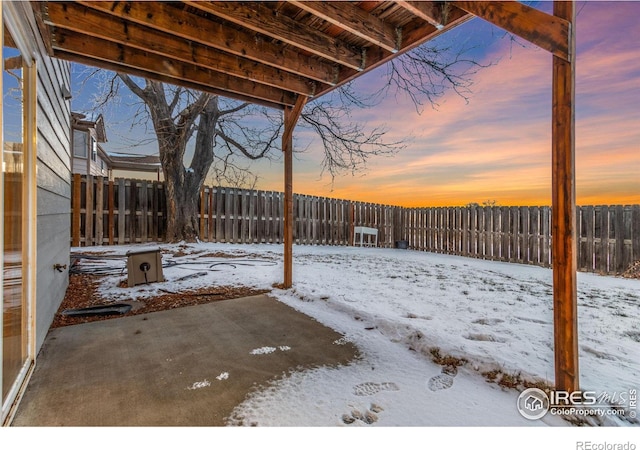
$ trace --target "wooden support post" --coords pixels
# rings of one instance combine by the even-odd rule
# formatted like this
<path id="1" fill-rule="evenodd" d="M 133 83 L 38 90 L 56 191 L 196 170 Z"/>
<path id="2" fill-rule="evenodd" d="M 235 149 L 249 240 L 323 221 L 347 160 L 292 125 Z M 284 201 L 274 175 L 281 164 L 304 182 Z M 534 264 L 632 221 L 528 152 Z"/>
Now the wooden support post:
<path id="1" fill-rule="evenodd" d="M 579 391 L 577 312 L 577 276 L 575 181 L 575 4 L 571 1 L 554 1 L 554 15 L 570 22 L 568 37 L 569 60 L 553 55 L 552 165 L 552 240 L 554 315 L 555 379 L 556 390 Z"/>
<path id="2" fill-rule="evenodd" d="M 282 139 L 282 149 L 284 153 L 285 162 L 284 167 L 285 172 L 284 177 L 284 202 L 285 206 L 284 215 L 284 279 L 283 284 L 284 288 L 291 288 L 293 281 L 293 174 L 293 131 L 298 120 L 307 101 L 307 97 L 303 96 L 299 96 L 293 108 L 289 107 L 285 108 L 284 113 L 284 131 Z"/>
<path id="3" fill-rule="evenodd" d="M 530 41 L 553 54 L 552 181 L 552 215 L 551 220 L 552 236 L 554 314 L 555 374 L 556 390 L 579 391 L 577 316 L 577 277 L 575 180 L 575 1 L 556 1 L 554 3 L 554 16 L 549 15 L 517 2 L 456 2 L 456 6 Z M 505 240 L 503 244 L 503 258 L 510 244 Z M 510 260 L 517 255 L 509 253 Z"/>

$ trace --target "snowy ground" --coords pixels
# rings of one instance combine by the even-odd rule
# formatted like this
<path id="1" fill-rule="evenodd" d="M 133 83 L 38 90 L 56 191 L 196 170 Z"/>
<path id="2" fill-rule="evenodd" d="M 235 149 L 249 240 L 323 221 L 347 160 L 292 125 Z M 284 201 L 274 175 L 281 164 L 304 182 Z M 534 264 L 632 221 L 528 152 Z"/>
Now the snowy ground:
<path id="1" fill-rule="evenodd" d="M 344 427 L 408 426 L 572 426 L 565 419 L 548 414 L 541 420 L 524 419 L 515 408 L 523 383 L 553 383 L 553 357 L 552 271 L 543 268 L 396 249 L 294 246 L 294 288 L 287 290 L 274 289 L 271 295 L 343 334 L 361 349 L 363 359 L 341 368 L 322 368 L 290 374 L 277 383 L 258 391 L 237 408 L 230 423 L 263 426 L 321 426 Z M 578 277 L 580 378 L 582 389 L 624 398 L 640 385 L 640 281 L 580 273 Z M 270 289 L 282 280 L 282 245 L 199 244 L 195 245 L 162 245 L 165 282 L 127 288 L 117 287 L 124 276 L 120 273 L 106 277 L 101 287 L 102 295 L 115 301 L 153 296 L 161 289 L 175 291 L 213 285 L 240 285 Z M 611 416 L 588 419 L 591 424 L 618 425 L 639 428 L 628 400 L 621 402 L 627 421 Z M 123 256 L 130 247 L 73 248 L 76 252 L 106 252 Z M 81 260 L 83 265 L 124 267 L 124 259 L 102 262 Z M 519 387 L 507 389 L 496 382 L 513 380 Z M 233 260 L 216 256 L 216 251 L 237 256 Z M 295 349 L 295 341 L 284 344 Z"/>

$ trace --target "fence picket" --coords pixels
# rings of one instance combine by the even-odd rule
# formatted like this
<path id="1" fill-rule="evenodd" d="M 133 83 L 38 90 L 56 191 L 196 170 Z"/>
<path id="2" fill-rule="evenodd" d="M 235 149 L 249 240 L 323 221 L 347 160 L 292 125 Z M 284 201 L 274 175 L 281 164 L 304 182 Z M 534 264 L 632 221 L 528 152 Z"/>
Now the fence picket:
<path id="1" fill-rule="evenodd" d="M 85 189 L 85 228 L 86 232 L 85 237 L 85 246 L 90 246 L 94 244 L 93 239 L 93 232 L 94 216 L 93 212 L 94 196 L 94 176 L 88 176 Z"/>
<path id="2" fill-rule="evenodd" d="M 74 174 L 73 181 L 72 180 L 73 186 L 72 190 L 73 194 L 72 203 L 72 223 L 71 230 L 72 236 L 71 241 L 71 245 L 75 247 L 80 246 L 81 232 L 81 193 L 82 183 L 80 174 Z"/>
<path id="3" fill-rule="evenodd" d="M 115 215 L 115 193 L 114 182 L 110 180 L 108 186 L 108 245 L 114 245 Z"/>
<path id="4" fill-rule="evenodd" d="M 103 192 L 104 184 L 104 180 L 102 176 L 98 176 L 96 179 L 95 202 L 95 245 L 103 245 L 103 231 L 104 233 L 103 219 L 104 209 L 103 211 L 104 190 Z"/>
<path id="5" fill-rule="evenodd" d="M 209 216 L 208 227 L 207 242 L 215 242 L 215 234 L 216 230 L 215 227 L 216 219 L 215 221 L 216 206 L 215 187 L 208 187 L 208 206 Z"/>
<path id="6" fill-rule="evenodd" d="M 140 194 L 141 210 L 140 233 L 140 238 L 141 242 L 148 242 L 148 181 L 142 180 L 140 184 Z"/>
<path id="7" fill-rule="evenodd" d="M 121 245 L 125 244 L 125 226 L 126 222 L 125 218 L 126 210 L 126 198 L 125 179 L 120 178 L 122 179 L 118 179 L 118 240 L 118 244 Z"/>
<path id="8" fill-rule="evenodd" d="M 616 273 L 620 273 L 625 270 L 624 263 L 624 239 L 625 235 L 624 218 L 624 210 L 622 205 L 616 205 L 614 208 L 614 222 L 613 226 L 614 230 L 615 247 L 612 265 Z"/>

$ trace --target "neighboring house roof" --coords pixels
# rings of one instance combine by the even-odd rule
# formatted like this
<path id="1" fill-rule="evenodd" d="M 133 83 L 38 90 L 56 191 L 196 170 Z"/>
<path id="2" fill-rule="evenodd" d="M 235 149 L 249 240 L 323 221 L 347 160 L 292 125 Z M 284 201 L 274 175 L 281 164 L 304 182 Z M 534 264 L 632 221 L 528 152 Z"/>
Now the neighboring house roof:
<path id="1" fill-rule="evenodd" d="M 102 115 L 99 115 L 96 120 L 95 122 L 95 126 L 96 134 L 98 142 L 102 143 L 107 142 L 106 131 L 104 124 L 104 120 Z"/>
<path id="2" fill-rule="evenodd" d="M 106 131 L 104 123 L 104 119 L 102 115 L 98 115 L 96 119 L 92 120 L 86 119 L 86 115 L 76 112 L 72 112 L 72 124 L 74 128 L 81 129 L 87 129 L 94 128 L 96 135 L 96 140 L 100 143 L 108 142 L 107 141 Z"/>

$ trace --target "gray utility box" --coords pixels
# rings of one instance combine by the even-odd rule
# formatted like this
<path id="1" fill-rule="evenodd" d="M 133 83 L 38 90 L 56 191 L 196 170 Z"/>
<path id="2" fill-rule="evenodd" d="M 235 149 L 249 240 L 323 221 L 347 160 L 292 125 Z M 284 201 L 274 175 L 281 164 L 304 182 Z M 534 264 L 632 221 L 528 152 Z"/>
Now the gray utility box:
<path id="1" fill-rule="evenodd" d="M 164 281 L 162 269 L 162 257 L 159 248 L 146 248 L 139 250 L 131 250 L 126 253 L 128 259 L 127 263 L 128 279 L 128 287 L 132 287 L 136 285 Z"/>

